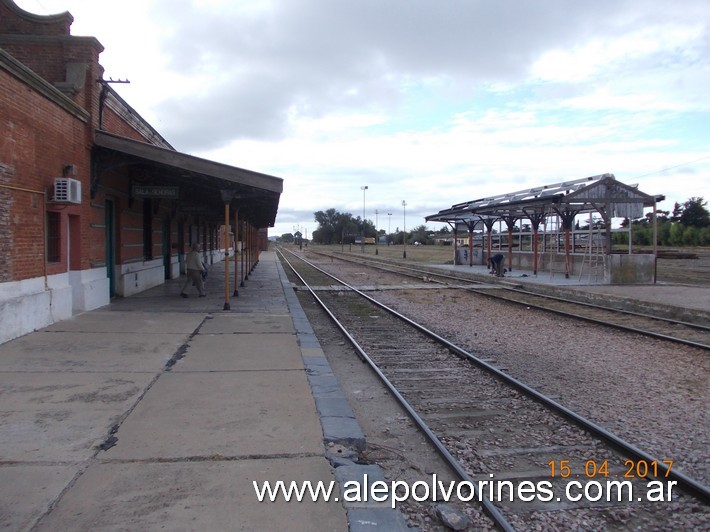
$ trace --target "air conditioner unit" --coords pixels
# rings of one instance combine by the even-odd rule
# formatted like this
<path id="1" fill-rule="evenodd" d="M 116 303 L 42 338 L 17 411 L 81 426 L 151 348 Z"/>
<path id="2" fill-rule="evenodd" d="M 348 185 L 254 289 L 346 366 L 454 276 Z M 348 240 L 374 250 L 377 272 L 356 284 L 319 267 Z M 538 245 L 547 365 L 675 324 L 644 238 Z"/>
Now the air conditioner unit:
<path id="1" fill-rule="evenodd" d="M 62 178 L 54 178 L 54 192 L 53 201 L 58 202 L 67 202 L 81 204 L 81 182 L 75 179 L 62 177 Z"/>

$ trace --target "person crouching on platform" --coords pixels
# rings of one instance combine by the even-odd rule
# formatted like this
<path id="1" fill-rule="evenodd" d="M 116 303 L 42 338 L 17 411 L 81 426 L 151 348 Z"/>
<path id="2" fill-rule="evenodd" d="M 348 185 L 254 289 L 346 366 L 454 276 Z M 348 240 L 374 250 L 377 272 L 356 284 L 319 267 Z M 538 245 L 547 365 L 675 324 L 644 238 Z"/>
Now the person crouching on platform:
<path id="1" fill-rule="evenodd" d="M 491 273 L 496 275 L 498 277 L 503 277 L 504 275 L 503 262 L 504 264 L 504 255 L 499 253 L 492 256 L 489 260 L 490 265 L 492 270 Z"/>
<path id="2" fill-rule="evenodd" d="M 189 283 L 193 283 L 197 288 L 199 293 L 199 297 L 205 297 L 204 284 L 202 274 L 206 269 L 202 261 L 200 254 L 200 245 L 196 243 L 191 246 L 191 250 L 186 256 L 186 271 L 187 277 L 183 285 L 180 296 L 184 298 L 188 297 L 185 290 Z"/>

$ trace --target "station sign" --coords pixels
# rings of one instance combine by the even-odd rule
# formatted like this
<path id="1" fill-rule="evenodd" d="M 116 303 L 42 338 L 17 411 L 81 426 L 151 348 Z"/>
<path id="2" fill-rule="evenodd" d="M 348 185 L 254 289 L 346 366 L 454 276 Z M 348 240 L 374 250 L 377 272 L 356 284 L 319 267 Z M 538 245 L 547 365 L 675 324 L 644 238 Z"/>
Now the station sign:
<path id="1" fill-rule="evenodd" d="M 458 234 L 463 233 L 467 233 L 468 231 L 468 226 L 464 223 L 460 222 L 456 222 L 455 227 L 455 229 Z"/>
<path id="2" fill-rule="evenodd" d="M 469 233 L 469 225 L 464 222 L 456 222 L 456 230 L 458 234 L 465 233 Z M 472 231 L 479 231 L 484 228 L 484 224 L 479 220 L 473 221 Z"/>
<path id="3" fill-rule="evenodd" d="M 179 187 L 166 186 L 138 185 L 133 185 L 132 190 L 132 196 L 135 198 L 151 198 L 174 199 L 179 199 Z"/>

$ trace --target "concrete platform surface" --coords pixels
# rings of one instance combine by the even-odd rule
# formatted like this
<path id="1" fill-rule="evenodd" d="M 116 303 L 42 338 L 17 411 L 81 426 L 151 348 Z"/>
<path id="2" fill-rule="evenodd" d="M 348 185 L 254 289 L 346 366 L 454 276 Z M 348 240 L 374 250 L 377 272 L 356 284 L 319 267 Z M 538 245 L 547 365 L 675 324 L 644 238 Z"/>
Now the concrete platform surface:
<path id="1" fill-rule="evenodd" d="M 275 482 L 287 476 L 294 481 L 331 481 L 332 475 L 329 464 L 322 456 L 298 458 L 273 458 L 231 461 L 147 462 L 94 462 L 64 496 L 60 504 L 36 528 L 40 531 L 77 530 L 170 530 L 229 531 L 290 530 L 307 531 L 348 529 L 340 503 L 320 504 L 287 502 L 261 503 L 256 502 L 251 480 Z"/>
<path id="2" fill-rule="evenodd" d="M 11 530 L 330 530 L 406 530 L 402 515 L 389 508 L 350 506 L 335 502 L 259 502 L 252 482 L 337 482 L 350 477 L 372 476 L 377 465 L 350 465 L 337 475 L 327 458 L 327 442 L 359 451 L 365 447 L 365 439 L 301 307 L 274 253 L 266 251 L 243 287 L 229 287 L 230 308 L 225 311 L 224 262 L 211 265 L 206 298 L 198 298 L 194 287 L 186 300 L 178 296 L 184 279 L 179 279 L 0 345 L 0 528 Z M 524 283 L 537 289 L 562 290 L 608 299 L 616 305 L 624 300 L 648 307 L 649 303 L 710 313 L 710 287 L 583 285 L 578 281 L 512 272 L 503 279 L 490 279 L 485 268 L 449 267 L 478 274 L 491 282 Z"/>
<path id="3" fill-rule="evenodd" d="M 304 353 L 327 373 L 327 362 L 301 310 L 294 315 L 297 301 L 274 254 L 265 253 L 228 311 L 224 311 L 223 263 L 212 265 L 205 298 L 198 298 L 194 288 L 186 300 L 178 296 L 183 279 L 170 281 L 159 287 L 0 345 L 0 529 L 16 530 L 349 530 L 347 509 L 339 502 L 258 502 L 253 481 L 336 481 L 334 471 L 327 458 L 324 429 L 304 363 Z M 355 422 L 346 405 L 336 416 Z"/>
<path id="4" fill-rule="evenodd" d="M 710 283 L 704 285 L 660 284 L 610 285 L 573 275 L 567 278 L 562 274 L 542 271 L 535 275 L 530 270 L 518 270 L 507 272 L 503 278 L 497 278 L 490 274 L 486 266 L 450 265 L 426 264 L 434 270 L 443 270 L 495 285 L 500 283 L 522 287 L 533 292 L 555 295 L 615 308 L 622 308 L 638 312 L 656 314 L 661 316 L 704 324 L 710 323 Z"/>

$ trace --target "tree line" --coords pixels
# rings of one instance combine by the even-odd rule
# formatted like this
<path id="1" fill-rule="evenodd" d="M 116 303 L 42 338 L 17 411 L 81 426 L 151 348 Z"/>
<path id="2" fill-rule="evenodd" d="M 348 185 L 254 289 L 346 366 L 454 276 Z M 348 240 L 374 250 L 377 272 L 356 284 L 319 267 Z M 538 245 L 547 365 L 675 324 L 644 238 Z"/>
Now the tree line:
<path id="1" fill-rule="evenodd" d="M 657 210 L 658 246 L 710 246 L 710 214 L 706 208 L 707 202 L 701 197 L 692 197 L 680 205 L 677 201 L 672 211 Z M 353 244 L 359 236 L 378 238 L 383 243 L 401 245 L 406 234 L 397 227 L 393 232 L 389 233 L 382 229 L 376 230 L 373 220 L 364 220 L 358 216 L 332 208 L 327 210 L 314 212 L 314 220 L 318 223 L 318 227 L 312 234 L 312 242 L 322 244 Z M 642 218 L 632 220 L 626 219 L 621 223 L 622 228 L 631 225 L 633 245 L 653 245 L 653 213 L 648 213 Z M 419 225 L 406 233 L 407 243 L 434 244 L 434 235 L 450 233 L 450 228 L 445 226 L 435 232 L 423 225 Z M 628 244 L 628 233 L 616 232 L 612 236 L 614 244 Z M 523 224 L 522 228 L 516 228 L 516 232 L 530 232 L 530 224 Z M 288 233 L 281 236 L 282 241 L 293 242 L 293 235 Z"/>
<path id="2" fill-rule="evenodd" d="M 706 208 L 707 202 L 701 197 L 691 197 L 682 204 L 676 202 L 672 211 L 657 211 L 657 244 L 661 246 L 683 246 L 687 247 L 710 246 L 710 214 Z M 622 223 L 622 227 L 628 227 L 631 223 L 632 244 L 641 246 L 653 244 L 653 213 L 648 213 L 642 218 L 634 220 L 625 219 Z M 628 233 L 613 233 L 613 244 L 628 244 Z"/>
<path id="3" fill-rule="evenodd" d="M 318 223 L 318 227 L 311 235 L 311 242 L 322 244 L 352 244 L 360 237 L 376 237 L 380 242 L 388 244 L 401 245 L 406 235 L 397 226 L 393 232 L 389 233 L 382 229 L 376 229 L 372 220 L 363 219 L 348 212 L 340 212 L 332 208 L 324 211 L 318 211 L 314 213 L 314 220 Z M 406 232 L 407 244 L 418 242 L 425 244 L 432 244 L 433 240 L 430 236 L 433 232 L 424 225 L 420 225 Z M 293 235 L 288 233 L 281 236 L 282 241 L 293 241 Z M 445 227 L 443 233 L 448 232 Z"/>

